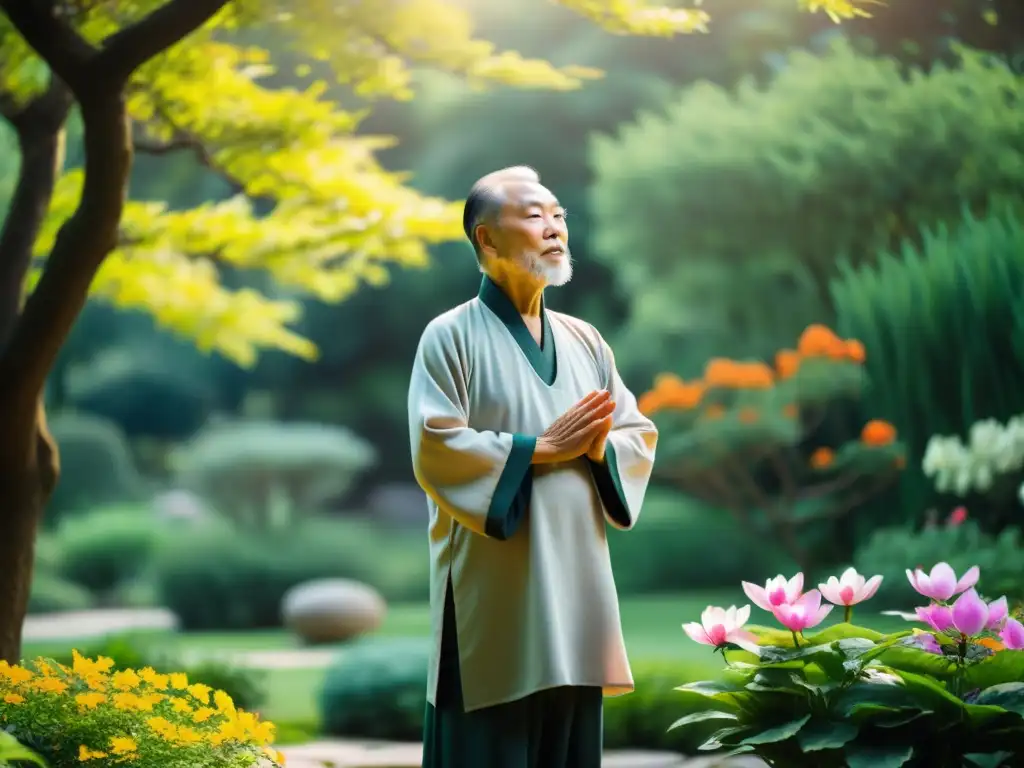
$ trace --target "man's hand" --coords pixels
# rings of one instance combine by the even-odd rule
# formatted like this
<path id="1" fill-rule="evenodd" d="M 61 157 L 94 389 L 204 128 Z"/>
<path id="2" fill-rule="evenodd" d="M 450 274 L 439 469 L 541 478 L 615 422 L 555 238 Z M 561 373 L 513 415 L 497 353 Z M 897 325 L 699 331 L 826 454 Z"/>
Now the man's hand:
<path id="1" fill-rule="evenodd" d="M 607 391 L 603 390 L 589 394 L 562 415 L 538 438 L 533 460 L 534 464 L 565 462 L 579 457 L 591 450 L 597 436 L 602 433 L 606 434 L 611 425 L 611 418 L 615 405 Z"/>
<path id="2" fill-rule="evenodd" d="M 611 429 L 613 422 L 613 418 L 609 414 L 602 422 L 601 428 L 595 436 L 591 445 L 587 452 L 587 458 L 594 462 L 603 462 L 605 458 L 606 441 Z"/>

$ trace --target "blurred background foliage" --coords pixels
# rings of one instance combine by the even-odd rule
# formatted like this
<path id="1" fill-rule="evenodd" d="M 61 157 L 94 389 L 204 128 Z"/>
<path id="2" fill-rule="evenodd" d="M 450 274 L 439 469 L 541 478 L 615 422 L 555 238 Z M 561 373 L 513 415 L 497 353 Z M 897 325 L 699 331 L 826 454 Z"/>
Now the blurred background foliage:
<path id="1" fill-rule="evenodd" d="M 981 564 L 988 588 L 1024 599 L 1020 442 L 978 424 L 1024 415 L 1024 27 L 1012 2 L 894 0 L 872 18 L 837 27 L 822 16 L 800 14 L 791 0 L 718 0 L 711 34 L 678 41 L 612 35 L 541 0 L 504 3 L 465 0 L 484 37 L 528 55 L 604 69 L 607 75 L 574 92 L 474 88 L 451 76 L 418 70 L 413 100 L 378 103 L 359 130 L 396 138 L 378 157 L 422 193 L 460 200 L 476 177 L 505 164 L 532 164 L 567 206 L 577 276 L 567 288 L 550 293 L 550 305 L 593 322 L 611 343 L 626 381 L 662 428 L 658 471 L 637 530 L 610 539 L 643 691 L 609 704 L 609 741 L 619 746 L 675 746 L 651 713 L 669 706 L 659 693 L 680 683 L 675 639 L 686 610 L 800 564 L 812 579 L 852 563 L 865 573 L 886 575 L 880 601 L 905 610 L 910 597 L 903 569 L 947 559 L 958 569 Z M 270 710 L 287 724 L 307 716 L 331 733 L 415 739 L 421 718 L 423 607 L 428 593 L 424 501 L 410 474 L 405 393 L 418 336 L 429 319 L 474 295 L 480 278 L 466 243 L 434 246 L 429 266 L 394 270 L 383 287 L 364 287 L 340 305 L 307 300 L 295 329 L 321 351 L 315 362 L 270 351 L 248 370 L 159 330 L 149 316 L 93 302 L 85 309 L 48 382 L 47 408 L 62 454 L 62 478 L 40 535 L 31 606 L 33 613 L 117 607 L 170 609 L 185 632 L 229 648 L 292 642 L 281 632 L 283 597 L 312 580 L 342 579 L 370 586 L 387 604 L 395 645 L 357 644 L 307 690 L 298 714 L 279 700 Z M 132 198 L 163 201 L 172 209 L 225 199 L 234 191 L 185 153 L 139 160 L 132 175 Z M 273 80 L 282 87 L 304 83 L 306 64 L 270 38 L 257 41 L 285 63 Z M 0 210 L 9 198 L 17 157 L 14 139 L 0 127 Z M 268 290 L 267 277 L 225 272 L 232 285 Z M 209 668 L 256 701 L 258 684 Z M 939 482 L 943 474 L 997 476 L 1000 482 Z M 68 164 L 81 164 L 80 136 L 71 126 Z M 967 447 L 956 452 L 935 439 L 960 439 Z M 651 619 L 668 626 L 663 646 Z M 967 520 L 948 514 L 966 504 Z"/>

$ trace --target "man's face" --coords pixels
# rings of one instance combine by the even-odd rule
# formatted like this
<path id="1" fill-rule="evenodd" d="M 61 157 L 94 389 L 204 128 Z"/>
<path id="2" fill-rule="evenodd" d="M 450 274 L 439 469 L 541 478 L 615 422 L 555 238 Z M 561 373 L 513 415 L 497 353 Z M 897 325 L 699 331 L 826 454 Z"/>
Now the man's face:
<path id="1" fill-rule="evenodd" d="M 505 200 L 498 221 L 498 226 L 488 228 L 494 253 L 499 259 L 506 259 L 543 281 L 545 285 L 560 286 L 568 282 L 572 275 L 572 265 L 564 210 L 552 192 L 540 184 L 532 182 L 512 182 L 504 186 Z"/>

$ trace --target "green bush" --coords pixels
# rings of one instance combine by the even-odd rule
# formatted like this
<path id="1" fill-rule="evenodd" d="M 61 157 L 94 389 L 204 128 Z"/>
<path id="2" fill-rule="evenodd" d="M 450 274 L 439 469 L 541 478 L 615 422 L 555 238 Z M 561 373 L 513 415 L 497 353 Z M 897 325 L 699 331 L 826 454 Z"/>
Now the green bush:
<path id="1" fill-rule="evenodd" d="M 790 560 L 772 544 L 743 535 L 727 512 L 711 508 L 678 493 L 653 487 L 648 493 L 641 516 L 635 528 L 627 532 L 609 532 L 609 541 L 616 583 L 621 594 L 640 594 L 732 586 L 740 580 L 762 581 L 791 567 Z"/>
<path id="2" fill-rule="evenodd" d="M 347 492 L 361 473 L 370 468 L 376 461 L 375 451 L 369 443 L 347 429 L 319 424 L 296 424 L 247 421 L 210 425 L 177 451 L 173 459 L 177 484 L 210 500 L 218 510 L 241 524 L 262 529 L 280 529 L 289 525 L 296 513 L 309 513 Z"/>
<path id="3" fill-rule="evenodd" d="M 668 354 L 692 356 L 699 361 L 713 355 L 758 355 L 799 332 L 805 323 L 831 308 L 829 289 L 837 257 L 871 261 L 876 252 L 918 235 L 918 228 L 957 218 L 962 204 L 981 211 L 994 199 L 1008 198 L 1020 203 L 1024 182 L 1024 131 L 1020 130 L 1024 81 L 1006 67 L 966 55 L 958 68 L 940 66 L 906 76 L 896 60 L 857 54 L 847 42 L 824 56 L 795 51 L 766 86 L 749 79 L 731 91 L 704 82 L 687 88 L 656 112 L 645 110 L 613 137 L 595 138 L 590 155 L 596 178 L 591 190 L 596 257 L 613 267 L 634 304 L 630 326 L 638 343 L 623 348 L 622 358 L 663 367 Z"/>
<path id="4" fill-rule="evenodd" d="M 44 569 L 34 572 L 30 589 L 28 612 L 32 614 L 87 610 L 94 605 L 93 595 L 88 590 L 80 585 L 64 579 Z"/>
<path id="5" fill-rule="evenodd" d="M 66 518 L 59 525 L 56 538 L 62 557 L 60 572 L 67 578 L 99 595 L 105 595 L 124 583 L 138 576 L 149 563 L 158 545 L 162 526 L 148 508 L 136 506 L 115 506 L 100 509 Z"/>
<path id="6" fill-rule="evenodd" d="M 885 255 L 875 268 L 849 269 L 832 285 L 840 333 L 860 339 L 867 350 L 866 369 L 871 384 L 862 401 L 866 413 L 893 423 L 906 447 L 908 468 L 899 486 L 899 502 L 873 508 L 862 520 L 861 536 L 880 525 L 893 523 L 893 508 L 916 512 L 934 505 L 938 494 L 920 468 L 928 442 L 934 435 L 967 435 L 973 423 L 986 417 L 1004 421 L 1024 411 L 1024 251 L 1024 225 L 1015 215 L 1006 213 L 977 218 L 968 215 L 956 228 L 941 227 L 924 235 L 922 247 L 905 246 L 901 252 Z"/>
<path id="7" fill-rule="evenodd" d="M 424 640 L 395 639 L 362 641 L 345 649 L 327 672 L 320 700 L 321 721 L 324 733 L 331 736 L 407 741 L 419 741 L 422 734 L 430 645 Z M 716 673 L 713 659 L 690 667 L 673 663 L 633 662 L 636 691 L 625 696 L 606 698 L 604 719 L 605 747 L 612 749 L 670 749 L 693 752 L 696 746 L 692 736 L 682 739 L 667 730 L 674 720 L 673 703 L 680 696 L 674 689 L 683 681 L 696 680 Z"/>
<path id="8" fill-rule="evenodd" d="M 203 531 L 182 530 L 160 547 L 154 562 L 153 573 L 161 603 L 177 614 L 184 628 L 191 630 L 268 628 L 280 626 L 281 599 L 290 588 L 308 580 L 324 578 L 350 578 L 377 588 L 385 599 L 422 599 L 428 584 L 428 557 L 426 540 L 418 534 L 415 539 L 393 531 L 381 531 L 371 524 L 355 520 L 310 519 L 297 524 L 283 536 L 248 530 L 215 535 Z"/>
<path id="9" fill-rule="evenodd" d="M 327 672 L 321 693 L 320 708 L 323 731 L 328 735 L 404 741 L 419 741 L 422 735 L 428 667 L 431 655 L 430 645 L 426 641 L 407 639 L 360 641 L 345 649 Z"/>
<path id="10" fill-rule="evenodd" d="M 913 590 L 906 575 L 906 568 L 921 568 L 927 572 L 937 563 L 946 561 L 959 576 L 972 566 L 978 566 L 985 575 L 984 586 L 986 594 L 991 600 L 1006 594 L 1012 605 L 1024 599 L 1024 560 L 1021 556 L 1023 542 L 1020 530 L 1010 527 L 997 536 L 984 533 L 975 522 L 970 520 L 957 526 L 938 526 L 917 531 L 907 528 L 894 527 L 878 529 L 856 554 L 854 562 L 859 572 L 869 577 L 878 574 L 884 575 L 883 583 L 872 602 L 872 606 L 909 611 L 914 605 L 923 605 L 926 601 Z"/>
<path id="11" fill-rule="evenodd" d="M 78 648 L 79 653 L 87 658 L 105 657 L 113 660 L 115 669 L 133 669 L 138 670 L 149 667 L 160 673 L 184 672 L 190 683 L 201 683 L 215 690 L 222 690 L 228 694 L 239 708 L 255 712 L 266 700 L 264 674 L 254 670 L 237 667 L 214 660 L 209 660 L 191 664 L 184 664 L 171 653 L 154 648 L 145 640 L 128 636 L 114 636 L 84 648 Z M 70 666 L 73 660 L 70 650 L 65 654 L 53 657 L 58 662 Z"/>
<path id="12" fill-rule="evenodd" d="M 137 470 L 124 435 L 112 422 L 96 417 L 71 413 L 60 413 L 50 419 L 49 426 L 60 452 L 60 479 L 47 506 L 45 518 L 48 524 L 55 524 L 68 513 L 110 504 L 118 504 L 141 500 L 145 491 L 144 482 Z"/>

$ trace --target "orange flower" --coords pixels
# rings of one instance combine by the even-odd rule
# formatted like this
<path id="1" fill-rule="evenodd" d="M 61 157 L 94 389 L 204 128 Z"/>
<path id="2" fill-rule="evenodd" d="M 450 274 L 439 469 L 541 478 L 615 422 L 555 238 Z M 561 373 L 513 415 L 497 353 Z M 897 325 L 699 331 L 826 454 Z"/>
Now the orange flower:
<path id="1" fill-rule="evenodd" d="M 886 421 L 878 420 L 871 420 L 863 428 L 861 434 L 861 440 L 864 444 L 875 447 L 879 447 L 892 444 L 896 438 L 896 431 L 894 426 Z"/>
<path id="2" fill-rule="evenodd" d="M 708 405 L 704 411 L 704 417 L 711 420 L 718 419 L 724 416 L 726 409 L 720 404 L 714 403 L 709 405 Z"/>
<path id="3" fill-rule="evenodd" d="M 820 447 L 815 450 L 810 459 L 810 464 L 813 469 L 824 469 L 832 465 L 835 457 L 832 449 L 825 447 Z"/>
<path id="4" fill-rule="evenodd" d="M 805 357 L 832 357 L 838 354 L 845 356 L 846 350 L 845 344 L 832 330 L 821 324 L 812 324 L 807 327 L 801 335 L 798 342 L 798 352 Z"/>
<path id="5" fill-rule="evenodd" d="M 981 637 L 983 638 L 976 638 L 974 642 L 996 652 L 1005 650 L 1004 644 L 995 638 Z"/>
<path id="6" fill-rule="evenodd" d="M 783 415 L 788 418 L 797 418 L 799 414 L 799 410 L 796 404 L 791 403 L 784 406 L 782 410 Z"/>
<path id="7" fill-rule="evenodd" d="M 703 397 L 704 389 L 703 383 L 699 381 L 688 383 L 674 374 L 663 373 L 656 378 L 654 388 L 641 396 L 638 401 L 638 405 L 642 413 L 649 415 L 663 409 L 677 409 L 688 410 L 697 406 Z"/>
<path id="8" fill-rule="evenodd" d="M 865 362 L 866 356 L 864 345 L 858 340 L 852 339 L 845 342 L 845 357 L 855 363 L 861 364 Z"/>
<path id="9" fill-rule="evenodd" d="M 775 358 L 775 366 L 779 379 L 788 379 L 798 372 L 802 358 L 800 354 L 794 350 L 788 349 L 784 349 L 777 352 Z"/>
<path id="10" fill-rule="evenodd" d="M 714 387 L 740 389 L 763 389 L 770 388 L 774 382 L 774 374 L 771 368 L 762 362 L 741 362 L 723 358 L 714 358 L 708 362 L 705 369 L 704 380 L 708 386 Z"/>
<path id="11" fill-rule="evenodd" d="M 743 407 L 738 414 L 738 420 L 742 423 L 749 424 L 757 422 L 759 418 L 758 412 L 753 407 Z"/>

